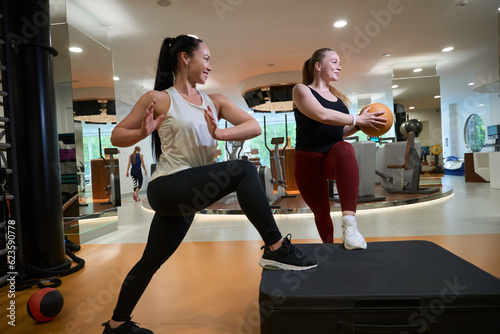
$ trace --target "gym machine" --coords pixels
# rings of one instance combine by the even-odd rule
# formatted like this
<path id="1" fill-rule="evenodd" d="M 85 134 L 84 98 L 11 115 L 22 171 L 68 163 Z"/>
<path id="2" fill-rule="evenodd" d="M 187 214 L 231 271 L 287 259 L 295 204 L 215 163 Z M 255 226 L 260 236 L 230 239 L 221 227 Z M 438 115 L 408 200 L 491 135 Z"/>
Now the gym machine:
<path id="1" fill-rule="evenodd" d="M 260 179 L 266 194 L 266 196 L 272 208 L 279 208 L 280 206 L 274 204 L 281 198 L 288 198 L 297 197 L 294 195 L 289 195 L 286 191 L 287 188 L 285 171 L 284 166 L 284 153 L 288 143 L 288 138 L 280 137 L 271 138 L 271 145 L 274 145 L 273 149 L 269 148 L 267 143 L 266 124 L 266 118 L 264 115 L 264 139 L 265 145 L 270 155 L 270 161 L 271 167 L 267 166 L 257 166 Z M 285 113 L 285 134 L 287 134 L 287 116 Z M 280 147 L 283 143 L 285 144 L 280 153 Z"/>

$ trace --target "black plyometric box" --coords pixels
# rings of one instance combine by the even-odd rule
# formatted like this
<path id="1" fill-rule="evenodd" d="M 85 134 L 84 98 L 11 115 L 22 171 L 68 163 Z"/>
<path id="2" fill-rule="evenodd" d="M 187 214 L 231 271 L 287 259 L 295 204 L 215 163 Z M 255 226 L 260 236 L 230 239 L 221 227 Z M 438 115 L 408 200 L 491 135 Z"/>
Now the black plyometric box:
<path id="1" fill-rule="evenodd" d="M 366 250 L 346 250 L 339 244 L 296 244 L 302 252 L 317 259 L 320 263 L 317 268 L 305 271 L 285 271 L 263 270 L 259 296 L 261 324 L 261 334 L 350 333 L 438 333 L 442 334 L 473 333 L 500 333 L 500 280 L 432 242 L 417 241 L 370 242 Z"/>

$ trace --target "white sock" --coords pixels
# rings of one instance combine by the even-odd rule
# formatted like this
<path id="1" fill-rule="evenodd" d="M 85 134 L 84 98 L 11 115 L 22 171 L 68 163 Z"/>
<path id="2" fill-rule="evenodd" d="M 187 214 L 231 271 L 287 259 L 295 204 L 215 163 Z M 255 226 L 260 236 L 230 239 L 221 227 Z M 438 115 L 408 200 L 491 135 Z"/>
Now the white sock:
<path id="1" fill-rule="evenodd" d="M 352 226 L 356 227 L 357 225 L 355 216 L 347 215 L 346 215 L 342 217 L 342 225 L 351 226 Z"/>

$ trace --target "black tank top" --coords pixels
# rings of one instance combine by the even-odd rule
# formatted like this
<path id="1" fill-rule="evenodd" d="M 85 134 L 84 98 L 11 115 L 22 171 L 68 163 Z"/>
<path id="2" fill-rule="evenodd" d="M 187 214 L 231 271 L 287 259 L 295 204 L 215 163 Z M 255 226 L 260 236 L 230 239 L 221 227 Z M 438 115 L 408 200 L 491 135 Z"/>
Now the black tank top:
<path id="1" fill-rule="evenodd" d="M 344 126 L 335 126 L 322 123 L 312 119 L 302 113 L 295 107 L 294 112 L 296 124 L 296 150 L 314 152 L 327 152 L 334 144 L 343 140 L 343 130 Z M 349 111 L 340 98 L 335 102 L 327 100 L 314 90 L 312 88 L 308 87 L 321 105 L 326 108 L 342 112 L 349 115 Z"/>

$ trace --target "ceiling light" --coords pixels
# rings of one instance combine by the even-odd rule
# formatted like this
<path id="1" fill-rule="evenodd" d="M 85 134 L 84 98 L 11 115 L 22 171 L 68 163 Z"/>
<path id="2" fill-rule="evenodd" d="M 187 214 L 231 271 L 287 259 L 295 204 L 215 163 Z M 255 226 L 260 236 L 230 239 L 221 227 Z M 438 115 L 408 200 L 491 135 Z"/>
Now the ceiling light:
<path id="1" fill-rule="evenodd" d="M 479 104 L 479 107 L 483 107 L 485 105 L 483 104 Z"/>
<path id="2" fill-rule="evenodd" d="M 338 20 L 340 21 L 336 21 L 334 24 L 334 27 L 338 28 L 343 27 L 347 25 L 347 22 L 344 20 Z"/>
<path id="3" fill-rule="evenodd" d="M 400 87 L 397 85 L 392 85 L 393 90 L 394 89 Z"/>
<path id="4" fill-rule="evenodd" d="M 77 53 L 81 53 L 83 50 L 79 47 L 71 47 L 68 49 L 72 52 Z"/>
<path id="5" fill-rule="evenodd" d="M 385 53 L 384 52 L 383 57 L 389 57 L 393 54 L 389 53 Z"/>
<path id="6" fill-rule="evenodd" d="M 161 0 L 157 1 L 157 3 L 159 6 L 166 7 L 171 5 L 171 2 L 167 0 Z"/>
<path id="7" fill-rule="evenodd" d="M 454 50 L 454 47 L 450 47 L 452 46 L 448 47 L 444 47 L 446 48 L 442 49 L 442 52 L 449 52 Z"/>
<path id="8" fill-rule="evenodd" d="M 421 72 L 422 70 L 422 68 L 417 68 L 412 71 L 416 73 L 418 72 Z"/>
<path id="9" fill-rule="evenodd" d="M 115 76 L 113 78 L 114 81 L 118 81 L 119 79 L 119 77 Z"/>
<path id="10" fill-rule="evenodd" d="M 473 86 L 474 84 L 474 82 L 472 82 L 468 83 L 469 86 Z"/>
<path id="11" fill-rule="evenodd" d="M 415 107 L 414 106 L 410 106 L 409 109 L 415 109 Z"/>
<path id="12" fill-rule="evenodd" d="M 436 96 L 433 97 L 437 99 L 441 97 L 440 95 L 436 95 Z"/>

